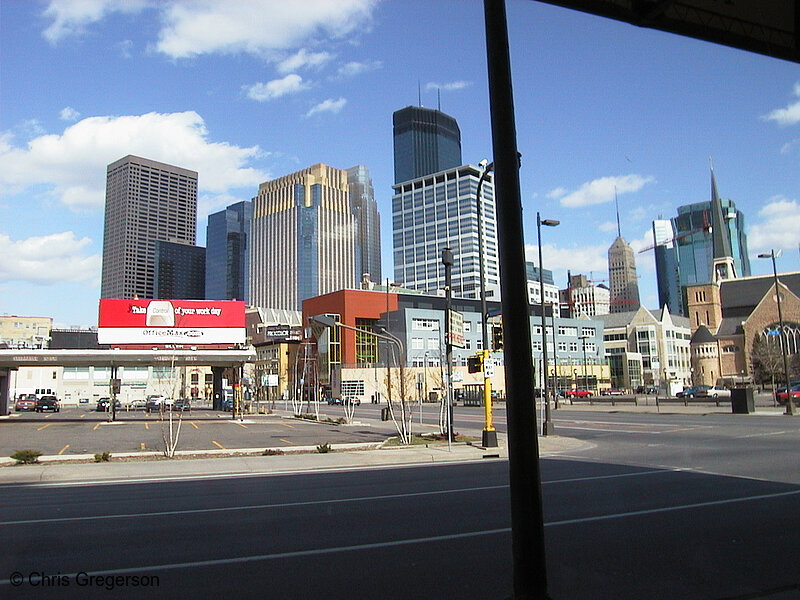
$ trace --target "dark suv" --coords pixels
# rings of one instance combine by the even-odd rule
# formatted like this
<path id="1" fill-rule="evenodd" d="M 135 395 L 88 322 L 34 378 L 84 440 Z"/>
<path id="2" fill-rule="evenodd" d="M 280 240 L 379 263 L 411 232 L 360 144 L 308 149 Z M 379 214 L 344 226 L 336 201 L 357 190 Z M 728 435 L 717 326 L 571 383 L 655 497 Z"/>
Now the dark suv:
<path id="1" fill-rule="evenodd" d="M 34 408 L 35 412 L 42 412 L 47 411 L 60 412 L 60 406 L 58 400 L 56 396 L 49 395 L 45 395 L 36 400 L 35 406 Z"/>

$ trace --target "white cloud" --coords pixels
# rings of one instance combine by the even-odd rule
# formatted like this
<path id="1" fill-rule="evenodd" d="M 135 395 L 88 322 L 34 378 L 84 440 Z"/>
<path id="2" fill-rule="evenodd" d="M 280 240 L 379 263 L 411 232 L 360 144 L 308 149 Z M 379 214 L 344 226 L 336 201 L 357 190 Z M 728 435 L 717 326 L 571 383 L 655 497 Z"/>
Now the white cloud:
<path id="1" fill-rule="evenodd" d="M 558 187 L 546 193 L 546 197 L 552 199 L 557 199 L 565 196 L 569 191 L 562 187 Z"/>
<path id="2" fill-rule="evenodd" d="M 307 41 L 322 37 L 341 38 L 365 29 L 369 24 L 372 11 L 378 0 L 304 0 L 300 2 L 288 2 L 284 0 L 249 0 L 245 2 L 210 2 L 202 0 L 170 2 L 164 12 L 165 27 L 160 31 L 157 50 L 173 58 L 182 58 L 212 53 L 249 53 L 268 57 L 274 52 L 299 47 Z"/>
<path id="3" fill-rule="evenodd" d="M 0 233 L 0 280 L 9 281 L 23 281 L 41 284 L 51 284 L 59 282 L 71 282 L 88 281 L 98 277 L 101 267 L 101 257 L 97 255 L 89 255 L 84 252 L 86 248 L 92 241 L 88 238 L 77 239 L 72 231 L 71 231 L 13 241 L 6 233 Z"/>
<path id="4" fill-rule="evenodd" d="M 310 84 L 303 82 L 302 77 L 296 74 L 289 74 L 282 78 L 270 81 L 266 83 L 258 83 L 247 86 L 243 86 L 247 93 L 248 98 L 261 102 L 300 92 L 309 88 Z"/>
<path id="5" fill-rule="evenodd" d="M 308 52 L 305 48 L 301 48 L 298 52 L 284 59 L 277 64 L 276 68 L 279 73 L 290 73 L 298 70 L 302 68 L 316 68 L 320 67 L 332 59 L 333 55 L 327 52 Z"/>
<path id="6" fill-rule="evenodd" d="M 471 82 L 460 80 L 442 84 L 431 82 L 427 83 L 425 87 L 426 91 L 429 91 L 434 89 L 438 89 L 446 91 L 455 91 L 463 89 L 470 86 Z"/>
<path id="7" fill-rule="evenodd" d="M 52 19 L 52 23 L 44 30 L 43 35 L 49 42 L 55 43 L 65 37 L 82 33 L 85 27 L 90 24 L 101 20 L 114 12 L 133 13 L 139 12 L 151 4 L 150 0 L 52 0 L 42 14 L 45 18 Z"/>
<path id="8" fill-rule="evenodd" d="M 600 224 L 597 228 L 602 232 L 612 232 L 617 230 L 617 226 L 616 222 L 611 221 L 607 221 Z"/>
<path id="9" fill-rule="evenodd" d="M 583 184 L 576 190 L 561 197 L 560 204 L 565 207 L 575 208 L 608 202 L 613 200 L 615 196 L 627 193 L 637 192 L 646 184 L 654 181 L 654 177 L 632 174 L 628 175 L 602 177 Z"/>
<path id="10" fill-rule="evenodd" d="M 800 244 L 800 202 L 780 196 L 773 196 L 758 213 L 761 222 L 750 227 L 747 233 L 749 250 L 753 255 L 773 249 L 795 252 Z"/>
<path id="11" fill-rule="evenodd" d="M 76 121 L 80 117 L 80 113 L 74 109 L 70 107 L 66 107 L 61 110 L 59 115 L 61 120 L 70 121 Z"/>
<path id="12" fill-rule="evenodd" d="M 309 117 L 317 113 L 329 112 L 335 114 L 340 112 L 345 105 L 347 100 L 341 97 L 336 100 L 331 99 L 327 99 L 311 108 L 304 116 Z"/>
<path id="13" fill-rule="evenodd" d="M 380 69 L 382 66 L 382 62 L 378 60 L 372 60 L 374 61 L 361 62 L 351 61 L 341 66 L 338 70 L 338 74 L 344 77 L 353 77 L 369 71 Z"/>
<path id="14" fill-rule="evenodd" d="M 560 284 L 557 280 L 556 285 L 562 286 L 566 281 L 565 274 L 568 269 L 574 275 L 592 273 L 595 278 L 605 277 L 608 269 L 607 256 L 608 246 L 596 245 L 597 246 L 576 245 L 572 247 L 557 247 L 552 244 L 544 244 L 542 248 L 542 258 L 545 269 L 550 269 L 564 274 L 563 280 Z M 525 245 L 526 260 L 533 262 L 538 265 L 538 246 L 534 244 Z"/>
<path id="15" fill-rule="evenodd" d="M 772 121 L 776 123 L 780 126 L 790 126 L 800 123 L 800 100 L 790 104 L 785 108 L 776 109 L 761 117 L 762 120 Z M 800 97 L 800 82 L 795 84 L 793 91 L 794 95 Z"/>
<path id="16" fill-rule="evenodd" d="M 104 203 L 106 166 L 112 162 L 129 154 L 140 156 L 198 171 L 200 189 L 209 192 L 221 193 L 233 188 L 256 185 L 268 178 L 266 173 L 247 166 L 248 162 L 262 154 L 258 147 L 242 148 L 222 142 L 210 142 L 202 117 L 192 111 L 180 113 L 150 113 L 132 116 L 105 116 L 86 118 L 68 127 L 60 134 L 42 135 L 32 140 L 24 147 L 13 147 L 10 136 L 4 135 L 0 144 L 0 161 L 3 165 L 0 175 L 0 193 L 17 193 L 35 186 L 42 186 L 50 190 L 57 200 L 74 208 L 102 209 Z"/>

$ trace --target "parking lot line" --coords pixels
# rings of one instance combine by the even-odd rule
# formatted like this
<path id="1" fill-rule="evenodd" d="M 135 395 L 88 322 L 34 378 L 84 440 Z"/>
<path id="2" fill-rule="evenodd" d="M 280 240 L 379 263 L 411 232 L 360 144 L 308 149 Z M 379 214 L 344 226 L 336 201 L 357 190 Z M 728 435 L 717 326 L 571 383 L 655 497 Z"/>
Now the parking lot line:
<path id="1" fill-rule="evenodd" d="M 216 441 L 212 440 L 212 444 L 213 444 L 219 448 L 220 449 L 227 449 Z"/>
<path id="2" fill-rule="evenodd" d="M 146 445 L 145 442 L 141 442 L 140 444 L 140 448 L 141 450 L 145 450 L 146 449 Z"/>
<path id="3" fill-rule="evenodd" d="M 80 418 L 84 418 L 86 417 L 86 413 L 85 413 L 81 415 L 80 414 Z"/>
<path id="4" fill-rule="evenodd" d="M 100 426 L 102 423 L 103 422 L 99 422 L 91 429 L 96 430 L 100 427 Z"/>
<path id="5" fill-rule="evenodd" d="M 49 423 L 37 428 L 37 431 L 40 431 L 52 425 L 52 423 Z"/>
<path id="6" fill-rule="evenodd" d="M 288 440 L 281 438 L 279 438 L 279 440 L 290 445 L 294 445 L 294 443 Z"/>
<path id="7" fill-rule="evenodd" d="M 56 454 L 61 455 L 62 455 L 65 450 L 71 446 L 68 444 L 67 444 Z"/>
<path id="8" fill-rule="evenodd" d="M 189 421 L 189 424 L 193 426 L 195 429 L 199 429 L 199 427 L 193 422 Z"/>
<path id="9" fill-rule="evenodd" d="M 149 430 L 149 423 L 145 422 L 144 425 L 147 430 Z"/>
<path id="10" fill-rule="evenodd" d="M 248 428 L 247 425 L 245 425 L 239 422 L 235 421 L 234 422 L 234 423 L 244 428 Z"/>
<path id="11" fill-rule="evenodd" d="M 292 425 L 287 423 L 279 422 L 279 424 L 289 428 L 296 428 Z"/>

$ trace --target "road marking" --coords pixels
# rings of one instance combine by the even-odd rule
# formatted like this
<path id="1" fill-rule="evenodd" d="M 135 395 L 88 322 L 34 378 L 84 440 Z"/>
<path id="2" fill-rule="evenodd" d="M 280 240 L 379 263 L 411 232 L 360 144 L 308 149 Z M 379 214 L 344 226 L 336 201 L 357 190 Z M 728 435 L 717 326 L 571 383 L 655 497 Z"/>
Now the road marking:
<path id="1" fill-rule="evenodd" d="M 65 450 L 71 446 L 68 444 L 67 444 L 56 454 L 61 455 L 62 455 Z"/>
<path id="2" fill-rule="evenodd" d="M 192 425 L 195 429 L 199 429 L 199 428 L 195 423 L 190 421 L 189 424 Z"/>
<path id="3" fill-rule="evenodd" d="M 268 554 L 263 554 L 198 561 L 134 567 L 93 572 L 94 576 L 117 575 L 133 573 L 165 571 L 179 569 L 226 565 L 270 560 L 287 559 L 355 551 L 359 551 L 464 539 L 511 533 L 511 527 L 493 529 L 379 542 Z M 766 499 L 796 495 L 800 494 L 800 490 L 792 490 L 786 492 L 660 508 L 550 522 L 544 523 L 545 527 L 552 527 L 665 512 Z M 10 524 L 26 524 L 44 522 L 76 520 L 80 518 L 64 518 L 47 520 L 10 522 Z M 205 509 L 197 511 L 172 511 L 159 514 L 161 515 L 188 512 L 206 512 L 225 509 Z M 86 518 L 95 519 L 116 518 L 112 514 Z M 0 586 L 10 584 L 10 579 L 1 579 Z M 123 515 L 126 517 L 151 516 L 143 513 L 143 515 Z M 345 499 L 337 502 L 354 501 L 363 499 Z M 452 490 L 453 494 L 465 490 Z M 252 510 L 261 507 L 245 507 Z M 314 504 L 310 502 L 293 504 Z M 244 507 L 236 507 L 239 511 Z M 67 577 L 78 575 L 72 574 Z"/>
<path id="4" fill-rule="evenodd" d="M 767 436 L 780 435 L 790 433 L 796 433 L 790 430 L 785 431 L 781 431 L 761 433 L 752 434 L 741 436 L 735 439 L 744 439 L 758 437 L 763 437 Z"/>
<path id="5" fill-rule="evenodd" d="M 103 422 L 99 422 L 91 429 L 96 430 L 100 427 L 100 426 L 102 423 Z"/>
<path id="6" fill-rule="evenodd" d="M 147 431 L 148 429 L 149 431 L 149 423 L 145 422 L 144 425 Z"/>
<path id="7" fill-rule="evenodd" d="M 80 418 L 82 418 L 82 419 L 86 417 L 86 413 L 85 413 L 81 415 L 80 414 Z"/>
<path id="8" fill-rule="evenodd" d="M 244 428 L 248 428 L 247 425 L 245 425 L 237 421 L 234 421 L 235 424 L 239 425 L 239 426 Z"/>
<path id="9" fill-rule="evenodd" d="M 219 449 L 225 449 L 225 447 L 220 444 L 216 441 L 212 440 L 212 444 L 216 445 Z"/>
<path id="10" fill-rule="evenodd" d="M 146 445 L 145 442 L 141 442 L 140 444 L 140 448 L 141 450 L 145 450 L 146 449 Z"/>
<path id="11" fill-rule="evenodd" d="M 49 423 L 37 428 L 37 431 L 40 431 L 52 425 L 52 423 Z"/>
<path id="12" fill-rule="evenodd" d="M 288 440 L 281 438 L 279 438 L 279 440 L 290 445 L 295 445 L 294 443 Z"/>
<path id="13" fill-rule="evenodd" d="M 288 424 L 289 423 L 284 423 L 279 421 L 279 424 L 289 428 L 295 428 L 294 425 Z"/>

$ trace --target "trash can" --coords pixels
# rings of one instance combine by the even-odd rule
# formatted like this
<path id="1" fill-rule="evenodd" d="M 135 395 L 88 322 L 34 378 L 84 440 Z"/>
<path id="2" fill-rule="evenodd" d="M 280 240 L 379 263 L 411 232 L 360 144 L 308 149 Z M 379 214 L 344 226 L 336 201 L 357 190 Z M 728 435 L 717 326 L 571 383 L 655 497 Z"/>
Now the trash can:
<path id="1" fill-rule="evenodd" d="M 732 414 L 750 414 L 755 412 L 753 388 L 749 387 L 747 388 L 735 388 L 731 390 L 731 394 Z"/>
<path id="2" fill-rule="evenodd" d="M 381 421 L 388 421 L 390 418 L 389 408 L 387 407 L 386 407 L 381 409 Z"/>

